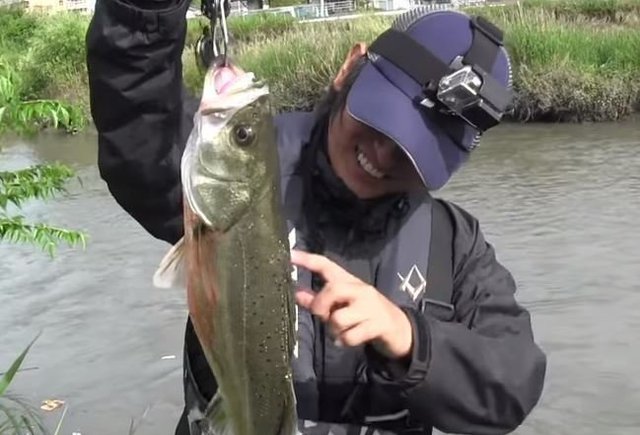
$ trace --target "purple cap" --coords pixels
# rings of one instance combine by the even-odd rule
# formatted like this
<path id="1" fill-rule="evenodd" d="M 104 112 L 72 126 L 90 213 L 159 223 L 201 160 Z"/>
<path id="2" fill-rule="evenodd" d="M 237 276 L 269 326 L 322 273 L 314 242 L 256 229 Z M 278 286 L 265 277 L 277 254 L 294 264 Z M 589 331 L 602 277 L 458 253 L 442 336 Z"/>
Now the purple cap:
<path id="1" fill-rule="evenodd" d="M 420 105 L 416 98 L 422 94 L 422 85 L 382 56 L 375 55 L 364 66 L 353 84 L 348 96 L 346 106 L 348 111 L 353 117 L 394 140 L 410 157 L 428 190 L 437 190 L 446 184 L 453 174 L 468 158 L 471 151 L 478 143 L 481 133 L 462 120 L 449 115 L 427 114 L 430 109 Z M 418 7 L 399 16 L 391 27 L 405 32 L 448 66 L 457 56 L 464 56 L 471 47 L 473 36 L 471 17 L 463 13 L 454 11 L 429 11 Z M 511 64 L 506 50 L 501 46 L 490 73 L 502 86 L 511 87 Z M 449 135 L 443 127 L 446 123 L 448 130 L 455 129 L 456 135 Z"/>

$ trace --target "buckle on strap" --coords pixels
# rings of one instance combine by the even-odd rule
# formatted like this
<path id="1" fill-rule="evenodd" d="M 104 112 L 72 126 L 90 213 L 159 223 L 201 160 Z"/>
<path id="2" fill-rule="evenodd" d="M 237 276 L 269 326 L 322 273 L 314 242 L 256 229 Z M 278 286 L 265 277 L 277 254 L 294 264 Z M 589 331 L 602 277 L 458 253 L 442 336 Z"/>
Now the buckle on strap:
<path id="1" fill-rule="evenodd" d="M 438 319 L 445 321 L 451 321 L 455 316 L 456 311 L 454 305 L 433 299 L 423 297 L 419 303 L 419 308 L 420 312 L 424 314 L 429 306 L 429 312 L 434 314 Z"/>

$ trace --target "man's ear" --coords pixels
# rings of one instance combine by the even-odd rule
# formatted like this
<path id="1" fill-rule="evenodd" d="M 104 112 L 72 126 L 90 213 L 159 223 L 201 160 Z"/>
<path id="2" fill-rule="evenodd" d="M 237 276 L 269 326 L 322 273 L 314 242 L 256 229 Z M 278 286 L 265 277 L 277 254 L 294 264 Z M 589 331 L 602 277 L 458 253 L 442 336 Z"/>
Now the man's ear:
<path id="1" fill-rule="evenodd" d="M 367 47 L 366 43 L 359 42 L 352 47 L 348 53 L 346 58 L 332 82 L 333 86 L 336 91 L 339 91 L 342 87 L 346 78 L 355 66 L 359 58 L 366 55 Z"/>

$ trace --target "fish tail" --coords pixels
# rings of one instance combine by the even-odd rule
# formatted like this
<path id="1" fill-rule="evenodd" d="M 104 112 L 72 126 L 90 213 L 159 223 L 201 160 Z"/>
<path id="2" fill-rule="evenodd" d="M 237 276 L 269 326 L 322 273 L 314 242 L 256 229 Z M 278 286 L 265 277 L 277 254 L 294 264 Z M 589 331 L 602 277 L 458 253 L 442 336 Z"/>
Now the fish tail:
<path id="1" fill-rule="evenodd" d="M 183 236 L 166 254 L 161 261 L 153 277 L 153 285 L 158 288 L 186 288 L 185 257 L 185 239 Z"/>

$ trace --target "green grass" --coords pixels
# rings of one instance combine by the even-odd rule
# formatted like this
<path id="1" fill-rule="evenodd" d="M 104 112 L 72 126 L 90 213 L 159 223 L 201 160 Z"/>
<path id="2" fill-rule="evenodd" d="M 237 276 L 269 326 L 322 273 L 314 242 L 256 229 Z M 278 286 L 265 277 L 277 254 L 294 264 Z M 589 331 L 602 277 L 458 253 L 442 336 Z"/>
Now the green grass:
<path id="1" fill-rule="evenodd" d="M 254 39 L 238 46 L 233 58 L 245 69 L 253 71 L 259 76 L 267 79 L 275 97 L 277 107 L 281 110 L 288 110 L 304 108 L 310 108 L 321 94 L 345 58 L 346 54 L 354 41 L 363 40 L 369 41 L 389 23 L 389 19 L 371 16 L 361 19 L 357 22 L 337 21 L 326 23 L 299 24 L 288 31 L 276 37 Z M 193 61 L 193 53 L 188 52 L 185 57 L 185 80 L 194 91 L 198 92 L 202 78 Z"/>
<path id="2" fill-rule="evenodd" d="M 630 24 L 640 17 L 639 1 L 609 1 L 603 3 L 624 5 L 627 14 L 624 22 L 604 23 L 602 17 L 607 14 L 588 6 L 594 2 L 549 2 L 549 6 L 538 0 L 522 4 L 491 8 L 474 8 L 469 12 L 479 12 L 490 18 L 505 30 L 506 42 L 514 62 L 515 88 L 517 93 L 511 118 L 522 121 L 554 120 L 559 121 L 593 121 L 622 119 L 638 109 L 640 90 L 637 78 L 640 74 L 640 27 Z M 244 67 L 267 79 L 271 86 L 280 110 L 310 108 L 338 69 L 349 47 L 356 41 L 369 42 L 390 24 L 391 17 L 368 16 L 349 21 L 289 24 L 285 32 L 273 36 L 247 38 L 235 51 L 237 61 Z M 185 59 L 185 78 L 190 87 L 197 92 L 202 81 L 189 53 Z"/>
<path id="3" fill-rule="evenodd" d="M 555 18 L 568 19 L 577 19 L 586 18 L 590 19 L 603 20 L 608 22 L 633 24 L 638 22 L 638 16 L 640 13 L 640 0 L 527 0 L 521 3 L 521 6 L 530 9 L 538 9 L 543 8 L 553 14 Z"/>
<path id="4" fill-rule="evenodd" d="M 566 2 L 533 0 L 523 4 L 481 11 L 505 30 L 507 44 L 515 65 L 515 84 L 517 96 L 513 117 L 520 120 L 598 121 L 620 119 L 638 110 L 640 99 L 640 86 L 637 78 L 640 72 L 640 1 L 576 1 Z M 613 11 L 618 6 L 625 11 L 624 19 L 614 17 Z"/>
<path id="5" fill-rule="evenodd" d="M 621 119 L 640 109 L 640 18 L 640 0 L 528 0 L 504 7 L 472 8 L 467 11 L 486 15 L 505 30 L 506 42 L 514 61 L 516 97 L 512 118 L 521 121 L 590 121 Z M 242 66 L 269 81 L 280 110 L 309 109 L 323 92 L 344 59 L 349 47 L 357 41 L 369 42 L 389 25 L 393 18 L 368 15 L 354 20 L 317 23 L 301 23 L 282 15 L 261 14 L 231 18 L 229 24 L 232 39 L 230 49 L 234 59 Z M 0 58 L 13 67 L 20 78 L 20 95 L 24 98 L 52 98 L 74 103 L 89 114 L 84 39 L 88 18 L 76 15 L 38 16 L 4 16 L 0 13 Z M 196 68 L 192 47 L 207 20 L 198 19 L 189 21 L 184 61 L 184 78 L 188 86 L 198 94 L 202 84 L 202 76 Z"/>
<path id="6" fill-rule="evenodd" d="M 228 22 L 228 26 L 230 37 L 230 44 L 233 50 L 240 44 L 261 40 L 275 39 L 293 29 L 297 25 L 297 20 L 289 15 L 284 15 L 268 14 L 253 14 L 242 17 L 229 17 Z M 188 47 L 192 47 L 201 35 L 204 27 L 210 25 L 208 19 L 201 17 L 188 20 L 187 27 L 187 33 L 185 45 Z"/>
<path id="7" fill-rule="evenodd" d="M 46 434 L 47 430 L 43 425 L 40 417 L 34 407 L 20 398 L 12 395 L 7 392 L 10 385 L 11 385 L 30 349 L 38 337 L 37 335 L 13 362 L 6 372 L 0 378 L 0 435 L 34 434 Z"/>
<path id="8" fill-rule="evenodd" d="M 43 15 L 26 13 L 18 9 L 2 7 L 0 11 L 0 64 L 6 69 L 10 65 L 10 73 L 13 78 L 14 92 L 21 101 L 50 100 L 58 100 L 63 103 L 70 103 L 87 116 L 89 112 L 88 95 L 88 84 L 85 61 L 85 35 L 88 22 L 88 17 L 71 14 Z"/>

